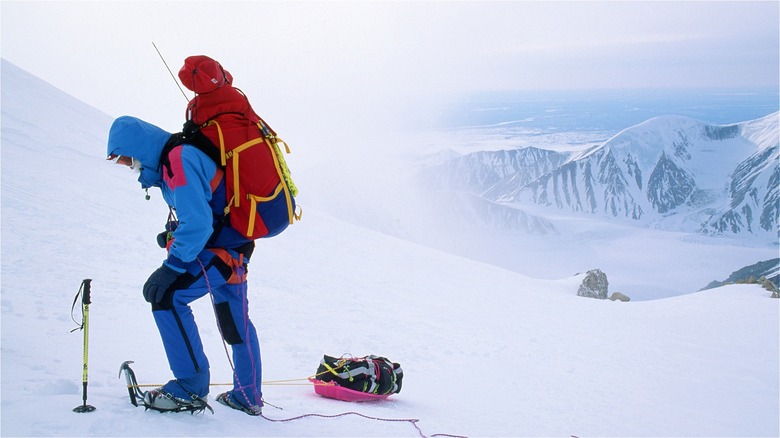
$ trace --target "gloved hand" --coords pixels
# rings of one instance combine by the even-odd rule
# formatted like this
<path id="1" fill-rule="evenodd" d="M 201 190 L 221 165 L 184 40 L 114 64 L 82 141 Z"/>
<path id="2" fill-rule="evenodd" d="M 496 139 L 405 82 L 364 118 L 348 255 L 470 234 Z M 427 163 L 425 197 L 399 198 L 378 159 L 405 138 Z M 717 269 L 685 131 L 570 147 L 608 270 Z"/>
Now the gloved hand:
<path id="1" fill-rule="evenodd" d="M 177 229 L 178 225 L 178 221 L 169 219 L 169 222 L 165 225 L 165 230 L 157 235 L 157 243 L 160 248 L 167 249 L 170 244 L 170 241 L 173 240 L 173 232 Z"/>
<path id="2" fill-rule="evenodd" d="M 164 231 L 158 234 L 156 239 L 159 247 L 165 249 L 169 240 L 171 236 L 169 231 Z"/>
<path id="3" fill-rule="evenodd" d="M 143 294 L 146 301 L 150 303 L 159 303 L 163 298 L 168 289 L 178 278 L 181 274 L 163 264 L 162 266 L 152 273 L 146 282 L 143 288 Z"/>

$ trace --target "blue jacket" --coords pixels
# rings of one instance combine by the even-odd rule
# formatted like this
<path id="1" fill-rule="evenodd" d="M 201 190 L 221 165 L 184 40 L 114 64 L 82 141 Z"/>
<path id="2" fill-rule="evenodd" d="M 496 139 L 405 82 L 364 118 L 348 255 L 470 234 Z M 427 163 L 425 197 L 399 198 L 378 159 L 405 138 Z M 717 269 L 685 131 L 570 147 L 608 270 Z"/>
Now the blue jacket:
<path id="1" fill-rule="evenodd" d="M 193 146 L 185 145 L 173 149 L 169 155 L 173 176 L 164 173 L 160 162 L 162 150 L 172 134 L 154 125 L 134 117 L 122 116 L 115 120 L 110 129 L 107 149 L 108 155 L 114 154 L 136 158 L 142 164 L 138 180 L 144 189 L 159 187 L 166 203 L 175 209 L 180 224 L 173 233 L 174 240 L 169 250 L 168 258 L 164 263 L 178 272 L 184 272 L 188 263 L 193 262 L 201 251 L 207 248 L 236 248 L 250 242 L 227 224 L 221 225 L 224 208 L 226 204 L 224 174 L 208 156 Z M 219 235 L 212 236 L 216 228 Z"/>

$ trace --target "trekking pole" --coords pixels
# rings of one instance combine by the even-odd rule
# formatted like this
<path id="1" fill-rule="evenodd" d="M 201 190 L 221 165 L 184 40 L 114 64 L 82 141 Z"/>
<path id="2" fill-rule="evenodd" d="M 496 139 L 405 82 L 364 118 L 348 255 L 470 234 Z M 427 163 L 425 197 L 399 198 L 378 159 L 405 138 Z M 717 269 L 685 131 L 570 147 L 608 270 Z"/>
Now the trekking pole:
<path id="1" fill-rule="evenodd" d="M 82 308 L 83 316 L 81 326 L 72 331 L 81 329 L 84 333 L 83 340 L 83 370 L 82 374 L 83 392 L 83 404 L 73 409 L 74 412 L 81 413 L 95 411 L 95 407 L 87 404 L 88 369 L 88 340 L 89 318 L 89 306 L 91 303 L 90 295 L 91 279 L 84 279 L 80 288 L 74 300 L 74 307 L 80 293 L 82 297 Z"/>
<path id="2" fill-rule="evenodd" d="M 185 98 L 185 99 L 188 103 L 190 99 L 189 99 L 176 78 L 172 72 L 164 58 L 154 42 L 152 42 L 153 45 L 163 63 L 179 89 Z"/>

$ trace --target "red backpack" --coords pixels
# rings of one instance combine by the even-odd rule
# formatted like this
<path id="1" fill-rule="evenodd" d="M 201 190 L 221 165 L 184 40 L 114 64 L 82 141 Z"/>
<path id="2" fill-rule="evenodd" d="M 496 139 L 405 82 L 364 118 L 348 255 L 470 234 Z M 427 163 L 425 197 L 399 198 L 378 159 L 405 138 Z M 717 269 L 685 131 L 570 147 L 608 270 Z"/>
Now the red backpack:
<path id="1" fill-rule="evenodd" d="M 232 227 L 249 239 L 276 236 L 301 216 L 296 213 L 295 197 L 297 192 L 279 145 L 284 144 L 287 154 L 290 149 L 263 120 L 253 110 L 246 96 L 239 90 L 231 85 L 232 77 L 213 59 L 203 56 L 193 56 L 185 59 L 185 64 L 179 72 L 182 83 L 197 94 L 188 104 L 186 128 L 168 148 L 187 143 L 197 147 L 213 159 L 225 172 L 226 194 L 227 203 L 225 211 Z"/>

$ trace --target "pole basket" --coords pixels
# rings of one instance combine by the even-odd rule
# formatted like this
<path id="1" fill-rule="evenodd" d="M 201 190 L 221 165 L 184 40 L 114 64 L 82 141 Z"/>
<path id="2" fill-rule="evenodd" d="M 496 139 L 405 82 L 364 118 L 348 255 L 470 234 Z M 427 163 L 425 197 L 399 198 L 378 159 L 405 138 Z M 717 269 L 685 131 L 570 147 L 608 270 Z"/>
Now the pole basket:
<path id="1" fill-rule="evenodd" d="M 83 404 L 78 406 L 73 409 L 73 412 L 80 413 L 91 412 L 97 409 L 93 406 L 87 404 Z"/>

